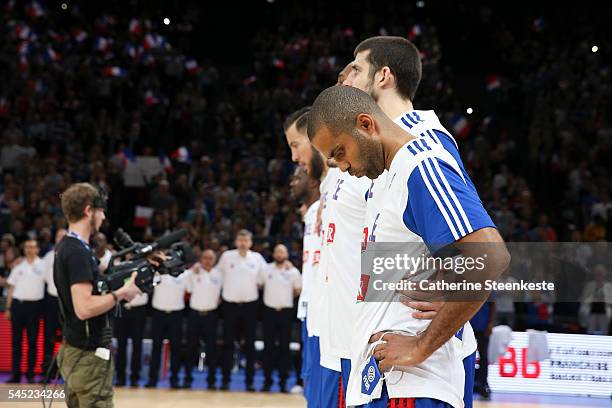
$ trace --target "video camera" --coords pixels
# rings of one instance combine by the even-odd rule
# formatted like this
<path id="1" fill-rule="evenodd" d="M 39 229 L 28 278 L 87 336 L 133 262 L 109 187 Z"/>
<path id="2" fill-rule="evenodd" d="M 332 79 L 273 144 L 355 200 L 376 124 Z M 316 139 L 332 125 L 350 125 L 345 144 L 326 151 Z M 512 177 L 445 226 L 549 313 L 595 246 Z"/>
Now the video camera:
<path id="1" fill-rule="evenodd" d="M 116 232 L 114 241 L 122 249 L 111 257 L 106 273 L 95 282 L 94 289 L 96 293 L 102 294 L 119 289 L 129 279 L 133 272 L 137 272 L 135 283 L 143 292 L 150 293 L 158 282 L 155 278 L 157 274 L 169 274 L 176 277 L 195 262 L 195 257 L 189 244 L 185 242 L 180 241 L 188 232 L 184 229 L 164 235 L 152 243 L 135 243 L 127 233 L 120 228 Z M 156 267 L 148 261 L 147 257 L 155 251 L 164 250 L 167 258 Z M 128 260 L 115 265 L 115 260 L 132 255 Z"/>

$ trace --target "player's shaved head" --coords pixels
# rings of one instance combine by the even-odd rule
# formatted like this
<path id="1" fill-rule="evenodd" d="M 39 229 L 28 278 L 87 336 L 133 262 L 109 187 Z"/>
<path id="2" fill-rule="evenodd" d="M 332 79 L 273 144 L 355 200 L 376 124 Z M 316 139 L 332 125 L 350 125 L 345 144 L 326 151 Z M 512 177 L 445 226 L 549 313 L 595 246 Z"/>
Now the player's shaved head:
<path id="1" fill-rule="evenodd" d="M 366 176 L 374 180 L 383 172 L 385 167 L 383 147 L 381 140 L 381 130 L 393 124 L 370 95 L 357 88 L 346 86 L 333 86 L 323 91 L 316 99 L 309 114 L 308 129 L 308 135 L 313 145 L 327 158 L 334 159 L 340 170 L 357 177 Z"/>
<path id="2" fill-rule="evenodd" d="M 414 44 L 405 38 L 393 36 L 377 36 L 366 39 L 355 47 L 354 56 L 356 57 L 358 53 L 369 51 L 367 59 L 370 65 L 369 76 L 373 80 L 375 73 L 384 67 L 388 67 L 395 77 L 396 83 L 396 88 L 399 95 L 413 101 L 422 76 L 422 64 L 420 54 L 418 50 Z"/>
<path id="3" fill-rule="evenodd" d="M 308 136 L 311 141 L 322 126 L 326 127 L 331 133 L 335 135 L 343 133 L 352 134 L 356 128 L 357 116 L 364 113 L 374 116 L 381 117 L 385 117 L 385 115 L 373 98 L 365 92 L 357 88 L 344 86 L 333 86 L 326 89 L 318 95 L 312 106 L 309 116 L 308 123 Z"/>

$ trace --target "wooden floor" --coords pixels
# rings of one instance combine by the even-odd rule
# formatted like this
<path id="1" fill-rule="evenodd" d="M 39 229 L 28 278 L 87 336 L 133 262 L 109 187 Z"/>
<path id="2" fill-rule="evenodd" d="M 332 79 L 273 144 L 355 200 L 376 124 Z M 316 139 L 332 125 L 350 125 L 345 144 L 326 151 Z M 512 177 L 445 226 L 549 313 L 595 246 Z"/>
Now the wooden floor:
<path id="1" fill-rule="evenodd" d="M 130 389 L 117 389 L 115 395 L 115 408 L 131 408 L 135 407 L 152 408 L 190 408 L 217 407 L 250 408 L 254 407 L 263 408 L 302 408 L 306 406 L 305 402 L 302 396 L 273 393 L 269 394 L 261 393 L 231 392 L 215 392 L 195 390 L 141 389 L 134 390 Z M 562 405 L 540 404 L 527 404 L 523 402 L 477 402 L 473 405 L 477 408 L 545 408 L 559 407 Z M 42 403 L 14 403 L 0 402 L 0 408 L 9 407 L 29 408 L 42 407 Z M 52 407 L 61 407 L 66 405 L 55 400 Z M 581 408 L 581 406 L 572 405 L 572 407 Z"/>

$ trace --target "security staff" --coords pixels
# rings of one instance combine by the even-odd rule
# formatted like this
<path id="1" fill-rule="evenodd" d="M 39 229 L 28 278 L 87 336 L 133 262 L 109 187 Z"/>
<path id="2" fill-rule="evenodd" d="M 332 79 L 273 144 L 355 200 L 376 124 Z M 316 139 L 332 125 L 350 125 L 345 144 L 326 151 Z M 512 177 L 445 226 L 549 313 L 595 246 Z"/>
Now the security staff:
<path id="1" fill-rule="evenodd" d="M 129 302 L 124 305 L 121 312 L 115 319 L 114 331 L 117 338 L 116 386 L 126 386 L 127 339 L 130 337 L 132 341 L 132 346 L 130 370 L 130 383 L 131 387 L 138 387 L 140 378 L 143 334 L 146 320 L 146 306 L 148 302 L 148 294 L 144 293 L 137 296 Z"/>
<path id="2" fill-rule="evenodd" d="M 6 308 L 6 318 L 11 321 L 12 329 L 12 376 L 7 382 L 12 383 L 17 383 L 21 381 L 22 336 L 24 328 L 27 332 L 28 346 L 28 361 L 26 377 L 29 384 L 34 382 L 34 370 L 36 361 L 37 349 L 36 343 L 39 330 L 39 321 L 42 311 L 42 304 L 44 297 L 44 272 L 42 263 L 38 255 L 39 251 L 38 242 L 32 238 L 24 242 L 25 259 L 13 268 L 7 280 L 9 287 Z"/>
<path id="3" fill-rule="evenodd" d="M 186 290 L 185 278 L 182 274 L 176 277 L 168 274 L 162 274 L 160 283 L 154 289 L 152 304 L 153 308 L 152 319 L 152 329 L 153 345 L 148 383 L 146 385 L 147 388 L 154 388 L 157 386 L 162 348 L 164 338 L 168 338 L 170 342 L 171 362 L 171 369 L 170 386 L 175 389 L 179 387 L 178 375 L 180 368 L 180 355 L 182 336 L 182 319 L 185 302 L 184 298 Z"/>
<path id="4" fill-rule="evenodd" d="M 187 332 L 189 355 L 187 359 L 185 388 L 190 388 L 193 379 L 192 374 L 193 366 L 197 358 L 200 347 L 200 339 L 204 340 L 206 348 L 206 364 L 208 369 L 207 386 L 212 390 L 216 388 L 215 380 L 217 359 L 217 339 L 218 309 L 223 277 L 220 271 L 214 267 L 216 256 L 213 250 L 208 249 L 203 251 L 198 262 L 185 273 L 187 289 L 191 294 L 190 301 L 190 311 L 187 328 Z"/>
<path id="5" fill-rule="evenodd" d="M 55 372 L 49 372 L 49 367 L 52 361 L 55 344 L 56 334 L 59 327 L 59 310 L 57 293 L 57 289 L 53 279 L 53 267 L 55 256 L 55 248 L 51 248 L 42 259 L 43 268 L 44 272 L 43 276 L 46 283 L 46 294 L 44 302 L 43 319 L 44 317 L 44 356 L 42 366 L 43 382 L 47 382 L 50 379 L 55 377 Z M 55 245 L 57 246 L 65 236 L 67 232 L 65 229 L 58 229 L 55 238 Z"/>
<path id="6" fill-rule="evenodd" d="M 293 312 L 294 298 L 299 295 L 302 287 L 301 274 L 295 267 L 287 268 L 288 252 L 287 247 L 279 243 L 274 249 L 273 256 L 274 262 L 270 263 L 263 269 L 262 278 L 264 286 L 263 299 L 265 305 L 263 318 L 265 351 L 264 356 L 264 364 L 265 382 L 262 391 L 269 391 L 272 384 L 272 377 L 275 343 L 278 338 L 279 345 L 279 363 L 280 391 L 285 392 L 290 356 L 289 344 L 290 340 L 291 326 L 294 316 Z"/>
<path id="7" fill-rule="evenodd" d="M 89 244 L 91 235 L 99 229 L 105 218 L 106 201 L 103 195 L 90 183 L 78 183 L 70 186 L 61 196 L 61 204 L 63 212 L 69 224 L 68 234 L 57 246 L 55 258 L 53 279 L 57 287 L 64 341 L 57 357 L 59 369 L 65 383 L 66 395 L 66 403 L 69 408 L 82 407 L 113 407 L 112 379 L 114 370 L 110 351 L 111 339 L 109 319 L 107 314 L 120 300 L 130 301 L 141 292 L 134 282 L 136 273 L 118 290 L 103 295 L 93 294 L 93 282 L 99 277 L 98 267 L 95 256 Z"/>
<path id="8" fill-rule="evenodd" d="M 266 263 L 262 255 L 256 252 L 250 251 L 252 244 L 252 233 L 247 230 L 240 230 L 235 240 L 236 249 L 224 252 L 217 267 L 223 275 L 222 299 L 224 300 L 223 310 L 224 316 L 224 332 L 223 375 L 222 390 L 227 390 L 229 386 L 230 375 L 233 364 L 234 342 L 236 335 L 236 329 L 239 324 L 243 327 L 244 343 L 246 358 L 246 385 L 247 391 L 254 391 L 253 381 L 254 375 L 254 360 L 255 356 L 254 343 L 257 315 L 257 301 L 259 297 L 258 289 L 261 285 L 261 272 Z"/>

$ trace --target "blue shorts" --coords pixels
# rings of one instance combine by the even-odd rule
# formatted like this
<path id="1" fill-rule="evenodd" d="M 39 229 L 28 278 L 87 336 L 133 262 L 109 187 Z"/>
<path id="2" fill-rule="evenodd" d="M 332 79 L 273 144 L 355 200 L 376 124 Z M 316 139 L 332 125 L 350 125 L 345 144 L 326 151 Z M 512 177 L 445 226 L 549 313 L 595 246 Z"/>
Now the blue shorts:
<path id="1" fill-rule="evenodd" d="M 326 368 L 320 365 L 320 346 L 318 337 L 314 336 L 309 338 L 311 346 L 309 350 L 310 356 L 310 376 L 309 381 L 310 385 L 307 386 L 307 394 L 305 394 L 308 408 L 334 408 L 338 407 L 339 388 L 340 378 L 340 373 Z"/>
<path id="2" fill-rule="evenodd" d="M 349 382 L 349 378 L 351 370 L 351 359 L 341 359 L 341 375 L 342 385 L 341 383 L 342 400 L 343 404 L 341 405 L 342 407 L 346 406 L 346 397 L 347 389 Z"/>
<path id="3" fill-rule="evenodd" d="M 303 380 L 307 380 L 310 376 L 311 362 L 309 350 L 312 337 L 310 338 L 308 337 L 306 320 L 301 322 L 301 333 L 302 347 L 301 351 L 302 361 L 300 376 Z"/>
<path id="4" fill-rule="evenodd" d="M 475 366 L 476 352 L 467 357 L 463 359 L 464 370 L 465 374 L 465 379 L 464 398 L 465 408 L 473 408 L 473 391 L 475 376 Z"/>
<path id="5" fill-rule="evenodd" d="M 321 372 L 320 383 L 320 408 L 335 408 L 339 406 L 339 390 L 341 375 L 341 373 L 321 366 L 320 368 Z"/>
<path id="6" fill-rule="evenodd" d="M 310 362 L 310 373 L 309 378 L 305 380 L 306 386 L 304 393 L 307 403 L 307 408 L 325 408 L 320 403 L 321 375 L 320 357 L 319 338 L 314 336 L 308 338 L 308 349 L 307 353 L 309 356 L 308 358 Z"/>

